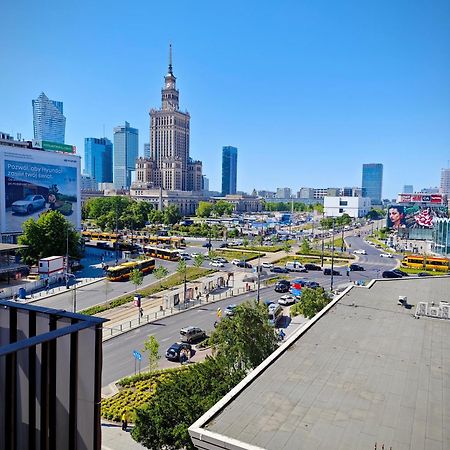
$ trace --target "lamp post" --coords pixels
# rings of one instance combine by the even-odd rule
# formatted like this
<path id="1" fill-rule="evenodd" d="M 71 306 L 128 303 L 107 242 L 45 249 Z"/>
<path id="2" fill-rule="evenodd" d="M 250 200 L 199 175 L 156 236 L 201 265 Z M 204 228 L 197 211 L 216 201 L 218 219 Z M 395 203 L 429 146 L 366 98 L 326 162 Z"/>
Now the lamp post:
<path id="1" fill-rule="evenodd" d="M 341 253 L 345 252 L 344 251 L 344 228 L 342 225 L 341 232 Z"/>
<path id="2" fill-rule="evenodd" d="M 321 251 L 321 266 L 323 269 L 324 259 L 324 235 L 323 224 L 322 226 L 322 234 Z M 324 219 L 324 211 L 322 214 L 322 219 Z"/>
<path id="3" fill-rule="evenodd" d="M 260 259 L 261 254 L 259 252 L 258 254 L 258 258 L 257 275 L 257 303 L 261 302 L 260 301 L 260 274 L 261 270 Z"/>
<path id="4" fill-rule="evenodd" d="M 331 267 L 331 283 L 330 287 L 331 293 L 333 290 L 334 276 L 333 271 L 334 273 L 334 239 L 335 225 L 334 218 L 333 218 L 332 237 L 332 248 Z"/>

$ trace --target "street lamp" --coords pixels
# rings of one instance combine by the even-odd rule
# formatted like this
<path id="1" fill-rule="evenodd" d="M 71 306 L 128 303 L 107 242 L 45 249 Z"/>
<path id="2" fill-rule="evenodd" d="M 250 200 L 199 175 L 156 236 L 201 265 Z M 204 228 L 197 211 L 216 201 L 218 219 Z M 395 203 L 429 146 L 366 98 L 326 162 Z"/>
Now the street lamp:
<path id="1" fill-rule="evenodd" d="M 333 217 L 332 238 L 332 248 L 331 267 L 331 283 L 330 288 L 331 292 L 333 292 L 334 274 L 334 241 L 335 223 L 334 219 Z"/>
<path id="2" fill-rule="evenodd" d="M 323 269 L 324 261 L 324 233 L 323 224 L 322 226 L 322 235 L 321 252 L 321 266 Z M 324 219 L 324 211 L 322 214 L 322 219 Z"/>
<path id="3" fill-rule="evenodd" d="M 260 275 L 261 271 L 260 258 L 261 254 L 259 252 L 258 254 L 258 258 L 257 275 L 257 303 L 261 302 L 260 301 Z"/>
<path id="4" fill-rule="evenodd" d="M 74 286 L 72 292 L 72 298 L 73 306 L 72 304 L 73 313 L 76 313 L 77 307 L 76 291 L 76 287 L 77 281 L 75 275 L 73 274 L 66 273 L 66 283 L 67 289 L 69 286 L 69 278 L 73 278 L 74 280 Z"/>

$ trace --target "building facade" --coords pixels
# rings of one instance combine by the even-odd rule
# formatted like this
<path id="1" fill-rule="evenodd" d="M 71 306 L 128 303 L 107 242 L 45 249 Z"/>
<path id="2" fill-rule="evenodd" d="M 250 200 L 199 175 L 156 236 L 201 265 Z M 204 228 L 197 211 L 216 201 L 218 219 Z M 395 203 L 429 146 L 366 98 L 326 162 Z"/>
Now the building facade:
<path id="1" fill-rule="evenodd" d="M 132 173 L 136 168 L 136 160 L 138 157 L 138 130 L 131 127 L 129 123 L 125 121 L 125 124 L 114 128 L 114 161 L 113 182 L 116 189 L 129 189 L 132 181 Z"/>
<path id="2" fill-rule="evenodd" d="M 89 138 L 85 138 L 85 156 L 84 160 L 85 164 L 85 174 L 91 177 L 98 183 L 108 182 L 107 183 L 113 182 L 113 146 L 111 141 L 105 137 L 106 138 L 95 138 L 91 137 Z"/>
<path id="3" fill-rule="evenodd" d="M 65 140 L 65 131 L 66 119 L 63 113 L 63 102 L 51 100 L 42 92 L 37 99 L 32 100 L 33 116 L 34 139 L 40 141 L 46 141 L 64 144 Z"/>
<path id="4" fill-rule="evenodd" d="M 450 256 L 450 219 L 446 218 L 438 218 L 434 220 L 433 243 L 432 250 L 436 253 L 445 256 Z"/>
<path id="5" fill-rule="evenodd" d="M 86 174 L 82 174 L 80 178 L 80 183 L 81 191 L 94 191 L 98 189 L 98 184 L 95 179 L 90 176 Z"/>
<path id="6" fill-rule="evenodd" d="M 380 205 L 382 198 L 383 165 L 378 163 L 372 163 L 368 164 L 363 164 L 362 175 L 362 193 L 363 197 L 370 197 L 372 204 Z"/>
<path id="7" fill-rule="evenodd" d="M 150 158 L 150 144 L 148 143 L 144 143 L 144 158 Z"/>
<path id="8" fill-rule="evenodd" d="M 441 171 L 440 192 L 440 193 L 445 195 L 450 196 L 450 168 L 446 168 L 448 169 L 442 169 Z"/>
<path id="9" fill-rule="evenodd" d="M 237 162 L 238 150 L 236 147 L 228 146 L 224 146 L 222 149 L 222 195 L 236 194 L 237 186 Z"/>
<path id="10" fill-rule="evenodd" d="M 161 92 L 162 96 L 162 104 L 160 109 L 150 109 L 150 155 L 146 158 L 150 164 L 145 168 L 151 171 L 147 174 L 138 175 L 136 179 L 147 178 L 150 188 L 159 188 L 170 191 L 201 191 L 202 162 L 190 159 L 190 116 L 188 112 L 180 112 L 179 107 L 179 92 L 176 87 L 176 78 L 173 73 L 171 48 L 168 71 L 165 77 L 164 87 Z"/>
<path id="11" fill-rule="evenodd" d="M 402 192 L 407 194 L 411 194 L 414 193 L 414 189 L 413 185 L 405 185 L 403 186 L 403 190 Z"/>
<path id="12" fill-rule="evenodd" d="M 291 196 L 291 189 L 287 187 L 283 187 L 285 188 L 277 188 L 276 191 L 276 198 L 279 199 L 289 199 Z"/>
<path id="13" fill-rule="evenodd" d="M 326 196 L 324 199 L 324 215 L 327 217 L 339 217 L 346 214 L 353 218 L 365 217 L 371 208 L 371 202 L 370 198 L 362 197 L 336 197 L 334 196 L 330 197 Z"/>

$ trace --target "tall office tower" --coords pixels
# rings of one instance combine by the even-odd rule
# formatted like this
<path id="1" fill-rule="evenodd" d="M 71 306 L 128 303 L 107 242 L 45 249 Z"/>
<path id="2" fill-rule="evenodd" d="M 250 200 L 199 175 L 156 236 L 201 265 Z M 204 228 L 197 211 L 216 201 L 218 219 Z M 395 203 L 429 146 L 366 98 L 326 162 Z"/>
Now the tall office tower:
<path id="1" fill-rule="evenodd" d="M 236 194 L 237 182 L 237 158 L 238 150 L 236 147 L 228 146 L 224 146 L 222 150 L 222 195 Z"/>
<path id="2" fill-rule="evenodd" d="M 51 100 L 42 92 L 36 100 L 32 100 L 33 114 L 33 119 L 34 139 L 41 141 L 47 141 L 64 144 L 65 138 L 65 129 L 66 119 L 63 113 L 63 102 Z"/>
<path id="3" fill-rule="evenodd" d="M 91 137 L 89 138 L 85 138 L 85 173 L 88 175 L 98 183 L 113 183 L 113 146 L 111 141 L 106 138 L 95 138 Z"/>
<path id="4" fill-rule="evenodd" d="M 148 159 L 149 157 L 150 159 L 150 144 L 148 143 L 144 143 L 144 158 Z"/>
<path id="5" fill-rule="evenodd" d="M 446 168 L 448 169 L 442 169 L 441 172 L 440 193 L 445 195 L 450 196 L 450 168 Z"/>
<path id="6" fill-rule="evenodd" d="M 131 181 L 132 173 L 135 169 L 138 156 L 138 129 L 132 128 L 128 122 L 125 122 L 125 125 L 118 126 L 114 128 L 114 162 L 113 181 L 115 189 L 128 189 L 131 185 Z"/>
<path id="7" fill-rule="evenodd" d="M 371 164 L 363 164 L 362 177 L 362 193 L 363 197 L 368 197 L 371 199 L 371 203 L 377 205 L 381 204 L 382 194 L 383 165 L 378 163 L 373 163 Z"/>
<path id="8" fill-rule="evenodd" d="M 190 117 L 189 113 L 179 111 L 179 92 L 176 88 L 176 78 L 173 73 L 172 62 L 172 50 L 170 46 L 168 73 L 164 76 L 164 87 L 161 92 L 162 96 L 162 105 L 160 109 L 150 109 L 150 154 L 151 170 L 150 183 L 156 188 L 160 187 L 166 190 L 201 191 L 202 181 L 202 162 L 191 159 L 189 155 Z M 139 178 L 147 178 L 143 173 Z"/>
<path id="9" fill-rule="evenodd" d="M 403 191 L 402 193 L 410 194 L 414 193 L 414 189 L 413 185 L 404 185 L 403 187 Z"/>
<path id="10" fill-rule="evenodd" d="M 204 174 L 202 177 L 202 191 L 209 191 L 209 180 Z"/>

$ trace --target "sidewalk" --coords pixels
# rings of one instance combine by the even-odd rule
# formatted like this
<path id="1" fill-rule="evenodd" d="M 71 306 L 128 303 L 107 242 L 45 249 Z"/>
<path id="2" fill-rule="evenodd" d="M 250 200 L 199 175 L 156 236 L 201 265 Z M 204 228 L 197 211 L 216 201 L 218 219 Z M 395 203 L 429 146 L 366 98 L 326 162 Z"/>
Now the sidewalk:
<path id="1" fill-rule="evenodd" d="M 102 441 L 102 450 L 120 450 L 124 449 L 131 450 L 145 450 L 145 447 L 134 441 L 131 435 L 131 431 L 132 427 L 128 426 L 128 431 L 122 431 L 120 423 L 112 422 L 102 419 L 101 427 Z"/>

